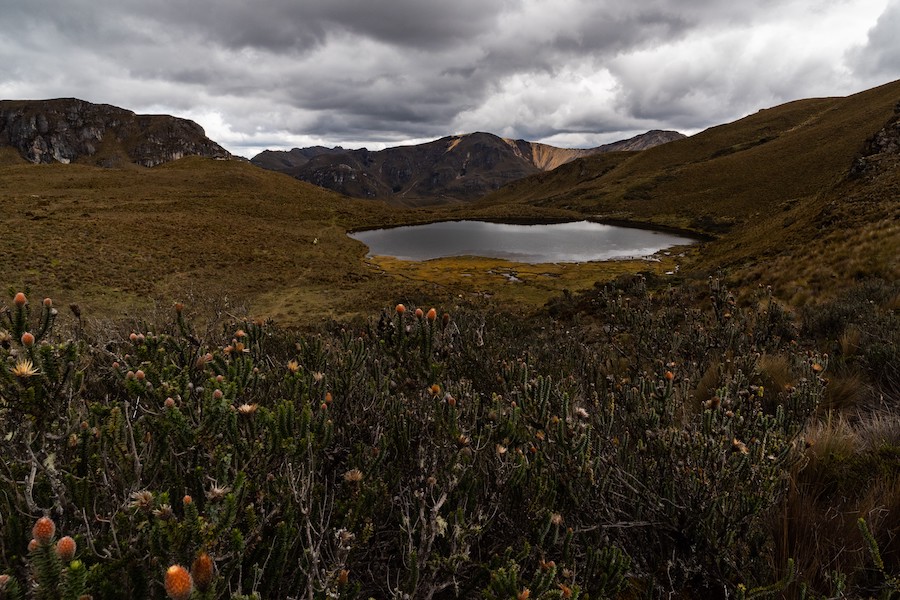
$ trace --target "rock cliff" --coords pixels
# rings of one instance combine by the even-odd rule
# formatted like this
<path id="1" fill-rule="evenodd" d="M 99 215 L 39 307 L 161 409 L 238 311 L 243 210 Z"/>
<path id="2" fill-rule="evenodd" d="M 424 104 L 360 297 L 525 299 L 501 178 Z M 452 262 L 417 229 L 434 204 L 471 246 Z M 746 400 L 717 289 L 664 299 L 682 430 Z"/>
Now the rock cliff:
<path id="1" fill-rule="evenodd" d="M 80 162 L 110 167 L 133 163 L 150 167 L 191 155 L 220 158 L 227 158 L 231 156 L 224 148 L 206 137 L 204 130 L 196 122 L 166 115 L 138 115 L 131 111 L 105 104 L 96 104 L 73 98 L 32 101 L 0 100 L 0 147 L 7 146 L 16 149 L 21 156 L 32 163 Z"/>

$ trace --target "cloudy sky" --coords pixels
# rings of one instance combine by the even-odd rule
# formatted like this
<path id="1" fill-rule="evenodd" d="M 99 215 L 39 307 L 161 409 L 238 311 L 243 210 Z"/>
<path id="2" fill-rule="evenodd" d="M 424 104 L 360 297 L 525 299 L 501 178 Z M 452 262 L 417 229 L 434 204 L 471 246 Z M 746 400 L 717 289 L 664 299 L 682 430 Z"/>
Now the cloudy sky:
<path id="1" fill-rule="evenodd" d="M 675 129 L 689 134 L 783 102 L 804 97 L 846 95 L 900 78 L 900 0 L 38 0 L 0 0 L 0 99 L 72 97 L 120 106 L 141 113 L 167 113 L 196 120 L 214 139 L 236 154 L 250 157 L 263 149 L 286 149 L 317 144 L 375 148 L 430 140 L 447 134 L 482 131 L 565 146 L 591 146 L 623 139 L 650 129 Z"/>

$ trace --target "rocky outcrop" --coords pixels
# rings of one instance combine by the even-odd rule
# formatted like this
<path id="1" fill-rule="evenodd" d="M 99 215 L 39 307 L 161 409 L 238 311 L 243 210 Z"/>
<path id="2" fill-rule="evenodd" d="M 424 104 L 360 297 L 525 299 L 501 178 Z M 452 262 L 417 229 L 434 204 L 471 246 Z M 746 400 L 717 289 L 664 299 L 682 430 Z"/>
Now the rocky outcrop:
<path id="1" fill-rule="evenodd" d="M 900 156 L 900 100 L 895 104 L 893 117 L 874 135 L 867 140 L 863 149 L 852 165 L 850 173 L 851 177 L 858 177 L 872 172 L 885 163 L 895 164 Z"/>
<path id="2" fill-rule="evenodd" d="M 191 155 L 219 158 L 230 158 L 230 154 L 218 144 L 206 137 L 204 130 L 196 122 L 166 115 L 138 115 L 131 111 L 109 105 L 92 103 L 72 98 L 38 101 L 0 101 L 0 146 L 12 146 L 24 158 L 32 163 L 83 162 L 109 167 L 132 163 L 150 167 Z"/>
<path id="3" fill-rule="evenodd" d="M 521 140 L 505 139 L 485 132 L 445 137 L 425 144 L 397 147 L 376 151 L 317 147 L 293 150 L 289 152 L 265 151 L 250 160 L 258 166 L 287 173 L 297 178 L 353 197 L 383 199 L 396 204 L 421 205 L 474 200 L 508 183 L 539 172 L 551 170 L 575 159 L 603 152 L 640 150 L 684 137 L 678 132 L 652 131 L 630 139 L 590 149 L 567 149 Z"/>

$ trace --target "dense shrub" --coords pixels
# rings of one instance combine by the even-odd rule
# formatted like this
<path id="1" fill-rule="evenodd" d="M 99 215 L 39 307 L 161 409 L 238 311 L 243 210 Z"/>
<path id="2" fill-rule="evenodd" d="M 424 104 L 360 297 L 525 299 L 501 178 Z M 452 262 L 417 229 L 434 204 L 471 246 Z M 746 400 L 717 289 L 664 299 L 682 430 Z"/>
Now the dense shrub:
<path id="1" fill-rule="evenodd" d="M 114 326 L 68 335 L 53 331 L 55 312 L 49 300 L 36 315 L 24 297 L 11 303 L 0 347 L 0 455 L 0 563 L 9 575 L 5 596 L 125 598 L 197 597 L 595 598 L 676 594 L 701 597 L 762 594 L 790 568 L 774 562 L 770 519 L 803 455 L 801 434 L 823 396 L 825 359 L 793 343 L 796 332 L 786 313 L 762 292 L 758 305 L 744 309 L 713 279 L 702 307 L 683 289 L 649 290 L 640 278 L 595 290 L 572 321 L 529 320 L 457 306 L 451 315 L 396 307 L 367 324 L 329 325 L 305 335 L 253 320 L 223 323 L 220 336 L 199 335 L 179 304 L 168 322 L 142 324 L 119 336 Z M 54 536 L 28 550 L 33 524 L 44 515 L 78 547 L 75 556 L 61 555 Z"/>

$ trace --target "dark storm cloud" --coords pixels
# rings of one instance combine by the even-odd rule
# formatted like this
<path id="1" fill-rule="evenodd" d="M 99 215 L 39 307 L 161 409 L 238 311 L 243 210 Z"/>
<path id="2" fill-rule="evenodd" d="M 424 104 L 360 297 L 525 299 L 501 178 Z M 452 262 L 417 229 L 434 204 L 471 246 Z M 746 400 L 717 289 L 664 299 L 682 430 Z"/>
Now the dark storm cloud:
<path id="1" fill-rule="evenodd" d="M 0 0 L 0 95 L 7 97 L 75 96 L 141 111 L 168 111 L 194 118 L 225 146 L 253 149 L 280 138 L 283 146 L 308 143 L 392 143 L 478 129 L 532 139 L 613 141 L 606 137 L 656 127 L 694 130 L 790 99 L 824 93 L 849 93 L 878 77 L 897 77 L 900 0 L 857 0 L 789 0 L 736 3 L 726 0 L 551 0 L 457 0 L 453 2 L 346 0 L 194 0 L 190 2 L 121 0 Z M 852 29 L 857 37 L 844 39 Z"/>
<path id="2" fill-rule="evenodd" d="M 850 59 L 857 70 L 865 73 L 876 78 L 882 78 L 886 81 L 891 78 L 896 78 L 900 65 L 900 17 L 900 1 L 890 4 L 869 33 L 867 41 L 862 47 L 852 49 L 849 53 Z"/>

